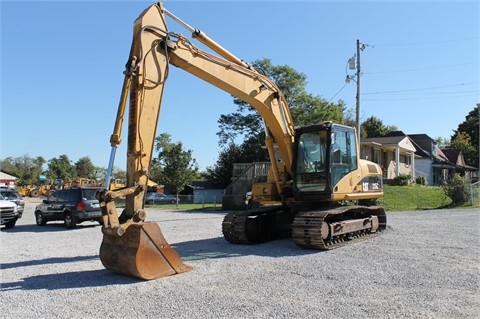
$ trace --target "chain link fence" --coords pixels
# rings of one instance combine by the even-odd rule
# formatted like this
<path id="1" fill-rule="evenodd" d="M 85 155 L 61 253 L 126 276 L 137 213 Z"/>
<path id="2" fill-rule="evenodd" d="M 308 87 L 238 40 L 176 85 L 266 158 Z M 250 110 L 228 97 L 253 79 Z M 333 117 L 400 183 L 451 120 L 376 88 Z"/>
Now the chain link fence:
<path id="1" fill-rule="evenodd" d="M 446 208 L 452 204 L 452 200 L 446 195 L 443 187 L 426 186 L 386 186 L 384 190 L 385 194 L 384 198 L 379 199 L 378 204 L 385 207 L 386 211 L 413 210 L 420 210 Z M 186 205 L 191 204 L 198 208 L 205 209 L 212 208 L 218 210 L 224 209 L 229 210 L 239 210 L 248 209 L 245 199 L 245 195 L 196 195 L 195 197 L 191 195 L 178 195 L 178 205 Z M 466 185 L 458 186 L 459 190 L 465 192 L 468 199 L 464 206 L 480 207 L 480 182 Z M 173 202 L 148 202 L 146 206 L 165 206 L 165 208 L 170 208 L 177 205 Z"/>
<path id="2" fill-rule="evenodd" d="M 420 210 L 445 208 L 451 206 L 453 200 L 448 196 L 447 196 L 443 187 L 406 187 L 399 186 L 395 187 L 385 187 L 385 197 L 379 200 L 379 204 L 385 207 L 386 211 L 405 210 Z M 453 191 L 465 194 L 466 202 L 462 205 L 476 207 L 480 206 L 480 188 L 479 183 L 475 183 L 451 187 L 455 190 Z"/>

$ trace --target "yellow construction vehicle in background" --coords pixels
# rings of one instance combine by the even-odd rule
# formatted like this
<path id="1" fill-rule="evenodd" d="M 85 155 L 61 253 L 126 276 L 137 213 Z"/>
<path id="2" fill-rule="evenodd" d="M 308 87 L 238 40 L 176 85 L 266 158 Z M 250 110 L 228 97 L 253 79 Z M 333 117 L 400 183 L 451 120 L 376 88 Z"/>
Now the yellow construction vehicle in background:
<path id="1" fill-rule="evenodd" d="M 17 191 L 21 196 L 26 197 L 32 197 L 36 198 L 37 197 L 42 196 L 46 197 L 56 190 L 63 188 L 63 179 L 48 180 L 44 175 L 37 176 L 37 185 L 26 185 L 18 187 Z"/>
<path id="2" fill-rule="evenodd" d="M 109 189 L 111 190 L 115 190 L 120 189 L 125 187 L 126 186 L 125 182 L 126 183 L 125 179 L 121 179 L 117 178 L 118 179 L 112 179 L 111 183 L 109 185 Z"/>
<path id="3" fill-rule="evenodd" d="M 267 205 L 247 211 L 227 213 L 222 224 L 222 233 L 228 242 L 253 244 L 290 236 L 299 247 L 310 249 L 331 249 L 359 239 L 373 236 L 386 227 L 386 216 L 383 208 L 342 204 L 355 201 L 376 199 L 383 196 L 382 171 L 377 164 L 359 158 L 359 145 L 354 128 L 327 122 L 295 128 L 285 96 L 272 80 L 226 50 L 199 30 L 193 28 L 165 9 L 161 3 L 156 3 L 145 10 L 134 23 L 134 33 L 114 129 L 109 142 L 112 147 L 106 181 L 110 179 L 117 147 L 121 142 L 121 133 L 127 104 L 129 100 L 126 187 L 118 190 L 104 190 L 98 194 L 103 216 L 103 239 L 100 249 L 100 259 L 106 268 L 116 272 L 145 279 L 152 279 L 183 272 L 190 269 L 165 239 L 157 223 L 145 222 L 144 202 L 165 81 L 172 65 L 197 77 L 244 101 L 257 110 L 264 120 L 265 141 L 271 163 L 271 169 L 267 182 L 254 185 L 252 192 L 253 199 Z M 217 54 L 207 53 L 196 46 L 185 36 L 168 30 L 166 24 L 167 16 L 189 30 L 194 37 Z M 119 217 L 115 205 L 115 198 L 126 196 L 126 206 Z"/>

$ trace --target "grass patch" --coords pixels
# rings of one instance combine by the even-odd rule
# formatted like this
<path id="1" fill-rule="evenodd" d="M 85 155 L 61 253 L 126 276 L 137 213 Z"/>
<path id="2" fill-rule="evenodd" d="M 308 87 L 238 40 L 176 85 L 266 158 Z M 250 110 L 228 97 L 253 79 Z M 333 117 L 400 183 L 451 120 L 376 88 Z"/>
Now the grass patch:
<path id="1" fill-rule="evenodd" d="M 410 210 L 433 209 L 443 208 L 451 204 L 451 199 L 447 197 L 441 187 L 433 186 L 394 186 L 384 185 L 384 197 L 378 201 L 378 204 L 384 207 L 386 211 L 401 211 Z"/>

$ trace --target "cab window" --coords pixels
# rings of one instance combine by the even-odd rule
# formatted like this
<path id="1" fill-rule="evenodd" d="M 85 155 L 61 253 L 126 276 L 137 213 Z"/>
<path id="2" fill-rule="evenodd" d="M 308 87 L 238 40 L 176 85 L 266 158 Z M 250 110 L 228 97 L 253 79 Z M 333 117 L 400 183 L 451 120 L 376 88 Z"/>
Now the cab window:
<path id="1" fill-rule="evenodd" d="M 358 168 L 356 141 L 355 131 L 347 128 L 337 127 L 332 134 L 331 159 L 332 165 L 332 185 L 336 185 L 339 181 L 342 178 L 350 172 Z"/>

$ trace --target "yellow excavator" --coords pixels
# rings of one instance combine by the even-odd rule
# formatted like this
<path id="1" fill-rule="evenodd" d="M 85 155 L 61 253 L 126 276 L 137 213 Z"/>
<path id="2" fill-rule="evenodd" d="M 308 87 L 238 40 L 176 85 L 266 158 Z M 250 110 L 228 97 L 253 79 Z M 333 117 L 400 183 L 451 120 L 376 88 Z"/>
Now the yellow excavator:
<path id="1" fill-rule="evenodd" d="M 184 272 L 191 269 L 165 239 L 157 223 L 145 221 L 144 199 L 146 194 L 152 155 L 164 88 L 171 65 L 193 75 L 246 102 L 258 111 L 264 121 L 265 141 L 271 163 L 268 181 L 252 187 L 252 196 L 255 201 L 266 204 L 252 210 L 227 213 L 222 223 L 222 232 L 227 242 L 239 244 L 253 244 L 290 236 L 297 246 L 308 249 L 330 249 L 376 235 L 386 228 L 386 216 L 383 207 L 358 204 L 383 197 L 382 170 L 377 164 L 360 159 L 358 142 L 354 128 L 328 122 L 316 123 L 303 127 L 294 127 L 286 98 L 272 80 L 216 43 L 203 32 L 190 26 L 167 10 L 162 3 L 155 3 L 142 12 L 134 23 L 134 33 L 113 133 L 110 139 L 111 153 L 105 181 L 109 181 L 117 148 L 121 142 L 121 133 L 128 101 L 127 179 L 125 187 L 117 190 L 104 190 L 98 194 L 103 216 L 103 239 L 100 249 L 100 259 L 106 268 L 115 272 L 148 280 Z M 186 36 L 167 30 L 166 16 L 188 29 L 194 38 L 216 53 L 209 53 L 195 46 Z M 118 216 L 115 201 L 119 197 L 126 197 L 126 208 Z"/>

